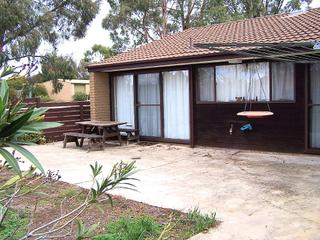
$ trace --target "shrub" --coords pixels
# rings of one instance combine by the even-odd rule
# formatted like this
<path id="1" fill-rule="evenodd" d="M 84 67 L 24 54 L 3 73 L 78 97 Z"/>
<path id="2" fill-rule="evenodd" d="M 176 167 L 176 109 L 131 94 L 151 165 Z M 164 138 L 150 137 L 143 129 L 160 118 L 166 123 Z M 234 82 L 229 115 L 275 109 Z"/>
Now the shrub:
<path id="1" fill-rule="evenodd" d="M 47 97 L 48 95 L 48 93 L 46 89 L 43 85 L 38 85 L 38 84 L 34 86 L 32 92 L 33 90 L 33 97 Z"/>
<path id="2" fill-rule="evenodd" d="M 148 216 L 144 216 L 142 217 L 133 218 L 127 217 L 123 217 L 115 221 L 109 223 L 106 227 L 106 233 L 102 235 L 97 236 L 92 239 L 97 240 L 140 240 L 158 236 L 160 234 L 161 226 L 155 222 L 155 220 Z"/>
<path id="3" fill-rule="evenodd" d="M 23 135 L 18 138 L 19 141 L 35 143 L 36 144 L 44 144 L 46 143 L 46 139 L 45 136 L 41 133 L 28 133 Z"/>
<path id="4" fill-rule="evenodd" d="M 77 92 L 72 96 L 74 97 L 72 97 L 74 101 L 84 101 L 88 100 L 88 95 L 85 93 L 81 92 Z"/>

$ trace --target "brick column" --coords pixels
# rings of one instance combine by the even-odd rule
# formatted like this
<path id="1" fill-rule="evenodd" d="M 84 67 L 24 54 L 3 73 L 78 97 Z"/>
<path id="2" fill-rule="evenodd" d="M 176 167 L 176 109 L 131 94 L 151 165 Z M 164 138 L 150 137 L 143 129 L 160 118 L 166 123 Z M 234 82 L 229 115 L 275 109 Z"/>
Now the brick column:
<path id="1" fill-rule="evenodd" d="M 98 72 L 91 72 L 90 75 L 90 102 L 91 120 L 98 121 L 106 121 L 111 120 L 110 94 L 109 77 L 108 73 Z"/>

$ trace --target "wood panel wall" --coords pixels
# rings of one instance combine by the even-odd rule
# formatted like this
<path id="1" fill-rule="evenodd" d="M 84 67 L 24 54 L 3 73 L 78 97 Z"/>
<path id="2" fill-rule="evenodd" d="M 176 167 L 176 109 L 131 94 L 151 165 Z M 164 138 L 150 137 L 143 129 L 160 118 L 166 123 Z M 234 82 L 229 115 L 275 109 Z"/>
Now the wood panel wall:
<path id="1" fill-rule="evenodd" d="M 48 111 L 45 113 L 45 117 L 44 121 L 53 122 L 58 122 L 63 124 L 63 126 L 57 128 L 45 129 L 44 134 L 48 140 L 53 141 L 58 141 L 63 140 L 63 133 L 70 132 L 80 132 L 81 128 L 74 123 L 81 121 L 85 121 L 90 120 L 90 102 L 86 101 L 82 102 L 75 102 L 53 103 L 43 103 L 36 99 L 28 100 L 27 99 L 26 104 L 30 106 L 43 107 L 47 107 Z"/>
<path id="2" fill-rule="evenodd" d="M 296 64 L 295 70 L 296 92 L 296 99 L 295 103 L 270 103 L 271 109 L 274 113 L 274 116 L 260 119 L 250 119 L 236 116 L 237 112 L 243 111 L 245 105 L 241 103 L 205 104 L 200 104 L 194 103 L 194 141 L 196 145 L 248 149 L 261 150 L 291 152 L 303 152 L 305 144 L 305 95 L 306 67 L 302 64 Z M 251 123 L 253 127 L 253 131 L 245 133 L 241 133 L 240 128 L 245 123 Z M 253 104 L 253 110 L 267 110 L 266 104 Z M 232 123 L 234 125 L 232 135 L 228 132 Z"/>

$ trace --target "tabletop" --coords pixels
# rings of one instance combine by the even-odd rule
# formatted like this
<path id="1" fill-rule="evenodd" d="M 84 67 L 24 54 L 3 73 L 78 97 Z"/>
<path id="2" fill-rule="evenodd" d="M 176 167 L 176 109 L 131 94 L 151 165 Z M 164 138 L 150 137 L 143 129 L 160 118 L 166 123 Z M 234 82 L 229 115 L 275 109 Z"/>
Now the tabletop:
<path id="1" fill-rule="evenodd" d="M 126 124 L 126 122 L 109 121 L 83 121 L 81 122 L 77 122 L 74 124 L 86 126 L 103 127 L 106 127 L 117 126 Z"/>

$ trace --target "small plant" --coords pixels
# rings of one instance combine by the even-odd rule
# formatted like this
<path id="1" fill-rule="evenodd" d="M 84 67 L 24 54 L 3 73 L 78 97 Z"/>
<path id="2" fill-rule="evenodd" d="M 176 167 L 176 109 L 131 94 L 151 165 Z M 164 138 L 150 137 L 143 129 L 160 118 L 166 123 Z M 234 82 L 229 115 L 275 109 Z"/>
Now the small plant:
<path id="1" fill-rule="evenodd" d="M 187 219 L 192 223 L 193 227 L 193 232 L 196 234 L 201 232 L 206 231 L 216 223 L 216 213 L 206 214 L 202 214 L 197 206 L 195 208 L 189 211 L 187 215 Z"/>
<path id="2" fill-rule="evenodd" d="M 76 236 L 76 240 L 80 240 L 88 238 L 91 238 L 94 234 L 95 229 L 97 228 L 99 224 L 94 224 L 88 227 L 84 224 L 82 220 L 77 220 L 76 223 L 77 227 Z"/>
<path id="3" fill-rule="evenodd" d="M 86 93 L 82 92 L 77 92 L 72 96 L 74 97 L 72 97 L 74 101 L 87 101 L 88 99 L 88 95 Z"/>
<path id="4" fill-rule="evenodd" d="M 115 221 L 109 223 L 106 227 L 106 233 L 102 235 L 92 238 L 95 240 L 139 240 L 152 238 L 156 239 L 159 235 L 161 231 L 161 226 L 157 223 L 156 223 L 154 219 L 148 216 L 142 216 L 144 217 L 133 218 L 127 217 L 123 217 Z"/>

